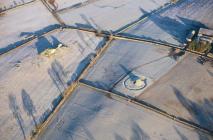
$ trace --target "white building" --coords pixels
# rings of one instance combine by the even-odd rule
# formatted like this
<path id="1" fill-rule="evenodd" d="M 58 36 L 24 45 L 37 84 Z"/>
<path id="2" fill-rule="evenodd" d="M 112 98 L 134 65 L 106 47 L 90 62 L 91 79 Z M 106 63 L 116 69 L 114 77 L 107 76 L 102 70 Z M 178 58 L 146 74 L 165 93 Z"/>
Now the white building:
<path id="1" fill-rule="evenodd" d="M 200 28 L 198 35 L 198 38 L 199 42 L 213 43 L 213 30 L 210 29 Z"/>

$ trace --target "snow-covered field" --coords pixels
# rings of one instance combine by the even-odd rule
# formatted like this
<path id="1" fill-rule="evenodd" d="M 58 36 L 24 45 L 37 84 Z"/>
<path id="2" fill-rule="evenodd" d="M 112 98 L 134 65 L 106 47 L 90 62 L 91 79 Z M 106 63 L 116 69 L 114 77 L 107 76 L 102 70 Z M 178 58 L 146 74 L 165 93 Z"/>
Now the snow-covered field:
<path id="1" fill-rule="evenodd" d="M 53 15 L 47 9 L 40 0 L 12 9 L 0 14 L 0 140 L 9 139 L 23 140 L 29 138 L 33 129 L 45 120 L 61 99 L 66 88 L 78 77 L 97 51 L 105 43 L 104 39 L 93 34 L 71 29 L 59 29 L 59 23 Z M 197 62 L 198 55 L 187 53 L 183 54 L 179 53 L 174 55 L 175 51 L 168 47 L 147 43 L 118 40 L 113 40 L 108 48 L 96 63 L 89 69 L 87 75 L 80 81 L 89 85 L 116 93 L 131 96 L 139 95 L 137 98 L 178 117 L 194 122 L 212 131 L 213 122 L 212 117 L 213 66 L 208 62 L 202 65 Z M 110 99 L 101 92 L 79 84 L 77 88 L 67 100 L 60 110 L 54 114 L 53 118 L 39 135 L 39 139 L 51 140 L 65 139 L 120 140 L 129 139 L 134 140 L 143 139 L 169 139 L 184 140 L 188 139 L 199 140 L 205 140 L 212 139 L 212 137 L 199 131 L 186 126 L 146 109 L 125 101 Z M 117 33 L 129 24 L 147 16 L 143 21 L 122 32 L 121 34 L 136 36 L 167 42 L 178 45 L 184 43 L 188 32 L 199 27 L 213 28 L 213 0 L 181 0 L 176 4 L 168 6 L 169 0 L 56 0 L 58 17 L 68 25 L 84 28 L 91 28 L 105 30 L 111 30 Z M 136 93 L 125 88 L 122 77 L 133 73 L 128 73 L 133 69 L 138 76 L 144 76 L 149 79 L 146 86 L 143 90 Z M 23 43 L 33 36 L 37 36 L 49 31 L 51 32 L 7 53 L 1 54 Z M 49 57 L 43 55 L 47 50 L 56 48 L 59 44 L 63 44 L 67 47 L 57 48 L 55 53 Z M 12 5 L 13 1 L 0 0 L 0 5 Z M 28 2 L 31 0 L 14 0 L 18 3 Z M 78 3 L 84 3 L 80 7 Z"/>
<path id="2" fill-rule="evenodd" d="M 57 6 L 57 10 L 63 10 L 63 9 L 75 7 L 77 5 L 83 4 L 83 3 L 91 1 L 95 1 L 93 0 L 56 0 L 55 3 L 58 7 Z"/>
<path id="3" fill-rule="evenodd" d="M 8 9 L 13 8 L 20 5 L 34 1 L 35 0 L 1 0 L 0 3 L 0 12 Z"/>
<path id="4" fill-rule="evenodd" d="M 204 65 L 197 63 L 198 56 L 194 55 L 188 55 L 168 73 L 155 83 L 155 85 L 150 88 L 143 93 L 139 98 L 140 99 L 145 101 L 149 103 L 170 113 L 192 121 L 208 129 L 213 130 L 213 122 L 212 118 L 213 112 L 212 94 L 213 88 L 213 69 L 211 64 L 207 63 Z"/>
<path id="5" fill-rule="evenodd" d="M 114 100 L 103 95 L 105 94 L 84 86 L 79 86 L 57 114 L 53 119 L 44 132 L 39 136 L 38 140 L 57 140 L 61 139 L 66 140 L 70 139 L 77 140 L 87 140 L 85 139 L 94 140 L 151 140 L 149 139 L 158 140 L 162 139 L 177 140 L 189 139 L 198 140 L 204 140 L 211 139 L 211 137 L 193 129 L 189 129 L 166 118 L 161 116 L 142 108 L 129 103 Z"/>
<path id="6" fill-rule="evenodd" d="M 102 89 L 108 90 L 114 87 L 116 82 L 124 75 L 134 68 L 140 66 L 135 71 L 140 74 L 152 79 L 153 83 L 155 81 L 169 71 L 177 62 L 173 58 L 168 56 L 170 52 L 169 48 L 163 46 L 159 46 L 143 43 L 138 43 L 126 41 L 114 40 L 110 47 L 94 66 L 94 67 L 89 70 L 88 75 L 84 77 L 84 80 L 95 86 L 99 88 L 104 88 Z M 118 88 L 118 92 L 125 93 L 129 91 L 123 91 Z M 114 90 L 117 91 L 116 86 Z"/>
<path id="7" fill-rule="evenodd" d="M 211 64 L 207 63 L 203 66 L 197 62 L 198 56 L 186 54 L 177 60 L 168 55 L 170 54 L 170 49 L 163 46 L 158 46 L 147 44 L 124 41 L 114 41 L 111 46 L 95 65 L 89 71 L 88 75 L 83 78 L 84 82 L 99 88 L 113 91 L 113 92 L 130 96 L 140 95 L 138 99 L 145 101 L 169 113 L 186 119 L 212 130 L 212 105 L 211 101 L 212 95 L 213 80 L 211 74 L 213 71 Z M 128 90 L 124 85 L 124 76 L 137 66 L 140 66 L 131 73 L 138 73 L 134 76 L 145 76 L 149 81 L 144 89 L 138 92 L 136 91 Z M 195 112 L 203 112 L 201 114 Z"/>
<path id="8" fill-rule="evenodd" d="M 113 30 L 113 31 L 117 30 L 126 25 L 136 20 L 145 14 L 140 11 L 141 7 L 142 8 L 149 12 L 150 12 L 157 9 L 166 3 L 170 1 L 168 0 L 134 0 L 134 2 L 131 0 L 98 0 L 100 1 L 93 2 L 85 6 L 75 9 L 66 10 L 58 13 L 61 18 L 63 19 L 66 24 L 79 27 L 92 28 L 100 29 L 105 30 Z"/>
<path id="9" fill-rule="evenodd" d="M 37 1 L 30 4 L 14 9 L 11 10 L 0 16 L 0 53 L 1 53 L 8 49 L 12 48 L 17 45 L 21 43 L 20 41 L 25 39 L 25 37 L 35 35 L 37 35 L 49 30 L 53 29 L 58 23 L 45 7 L 40 1 Z"/>
<path id="10" fill-rule="evenodd" d="M 19 140 L 23 139 L 23 134 L 28 137 L 35 125 L 32 117 L 33 115 L 37 124 L 41 123 L 50 112 L 56 105 L 67 86 L 71 84 L 73 80 L 75 80 L 86 66 L 90 60 L 90 56 L 95 53 L 97 47 L 101 47 L 102 43 L 103 43 L 101 38 L 95 38 L 94 35 L 76 31 L 58 31 L 46 36 L 38 39 L 28 45 L 17 49 L 7 54 L 0 57 L 0 127 L 0 140 L 9 139 L 15 139 Z M 69 47 L 59 48 L 54 55 L 55 56 L 47 57 L 40 54 L 48 48 L 55 48 L 59 43 L 62 43 Z M 30 110 L 32 114 L 28 114 Z"/>
<path id="11" fill-rule="evenodd" d="M 136 36 L 144 37 L 171 43 L 174 44 L 178 44 L 176 45 L 182 44 L 186 42 L 186 36 L 191 32 L 189 31 L 195 30 L 197 31 L 200 27 L 213 28 L 213 1 L 211 0 L 180 0 L 178 3 L 164 10 L 159 13 L 153 15 L 143 22 L 130 29 L 125 32 L 126 34 L 130 34 Z M 145 9 L 141 7 L 141 12 L 143 13 L 150 12 Z"/>

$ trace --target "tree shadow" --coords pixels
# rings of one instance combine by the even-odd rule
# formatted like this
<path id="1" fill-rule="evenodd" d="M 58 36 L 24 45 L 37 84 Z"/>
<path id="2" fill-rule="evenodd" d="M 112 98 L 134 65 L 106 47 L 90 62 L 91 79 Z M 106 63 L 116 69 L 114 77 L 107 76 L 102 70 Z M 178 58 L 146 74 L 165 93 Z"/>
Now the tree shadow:
<path id="1" fill-rule="evenodd" d="M 54 47 L 51 42 L 48 41 L 46 37 L 40 37 L 36 43 L 35 43 L 37 50 L 38 54 L 40 54 L 44 51 L 49 48 L 50 49 L 56 48 L 56 46 Z"/>
<path id="2" fill-rule="evenodd" d="M 90 42 L 85 39 L 85 35 L 87 35 L 87 36 L 89 39 L 94 45 L 95 47 L 95 45 L 94 41 L 90 38 L 89 37 L 87 34 L 84 34 L 80 31 L 77 30 L 77 33 L 81 40 L 86 46 L 87 47 L 91 48 L 89 49 L 93 51 L 94 51 L 94 50 L 89 43 Z"/>
<path id="3" fill-rule="evenodd" d="M 63 98 L 63 94 L 62 96 L 61 94 L 53 100 L 51 104 L 51 107 L 47 108 L 43 113 L 41 116 L 40 118 L 39 116 L 39 124 L 41 124 L 45 122 L 53 112 L 56 108 L 60 102 Z"/>
<path id="4" fill-rule="evenodd" d="M 118 134 L 116 133 L 115 133 L 115 140 L 127 140 Z"/>
<path id="5" fill-rule="evenodd" d="M 10 44 L 3 48 L 0 48 L 0 55 L 1 55 L 13 49 L 14 49 L 19 46 L 23 44 L 28 42 L 29 40 L 30 42 L 30 39 L 26 39 L 24 40 L 18 41 L 12 44 Z"/>
<path id="6" fill-rule="evenodd" d="M 132 122 L 131 127 L 132 135 L 130 136 L 130 140 L 150 140 L 150 138 L 148 134 L 135 122 Z M 115 140 L 127 140 L 125 138 L 116 133 L 115 136 Z"/>
<path id="7" fill-rule="evenodd" d="M 174 93 L 179 101 L 187 110 L 190 114 L 193 120 L 192 119 L 192 123 L 197 124 L 206 129 L 212 132 L 213 130 L 213 101 L 208 99 L 205 99 L 199 103 L 194 102 L 186 98 L 182 92 L 178 89 L 176 87 L 172 86 Z"/>
<path id="8" fill-rule="evenodd" d="M 38 54 L 41 54 L 43 52 L 47 49 L 53 49 L 57 48 L 60 43 L 61 45 L 61 43 L 56 37 L 52 36 L 51 37 L 52 42 L 48 41 L 49 40 L 45 37 L 43 36 L 37 39 L 39 40 L 34 44 L 36 45 Z"/>
<path id="9" fill-rule="evenodd" d="M 115 91 L 113 90 L 115 86 L 119 83 L 128 75 L 129 75 L 129 77 L 133 78 L 131 79 L 135 79 L 138 77 L 134 74 L 133 73 L 133 69 L 128 68 L 121 64 L 119 64 L 119 65 L 124 72 L 125 73 L 121 75 L 116 82 L 112 84 L 111 89 L 110 87 L 109 91 L 113 91 L 120 94 L 123 94 L 117 91 Z"/>
<path id="10" fill-rule="evenodd" d="M 133 70 L 135 69 L 129 69 L 124 66 L 125 65 L 120 64 L 119 65 L 121 68 L 125 73 L 124 77 L 127 77 L 125 76 L 129 75 L 129 78 L 133 81 L 137 80 L 139 77 L 133 73 Z M 122 77 L 122 79 L 123 79 L 123 78 Z M 120 81 L 120 80 L 119 79 L 119 81 Z"/>
<path id="11" fill-rule="evenodd" d="M 148 140 L 151 138 L 147 135 L 149 134 L 146 134 L 142 128 L 135 122 L 133 122 L 132 127 L 132 131 L 133 131 L 132 135 L 130 139 L 133 140 Z"/>
<path id="12" fill-rule="evenodd" d="M 39 116 L 39 124 L 41 124 L 45 122 L 49 117 L 50 115 L 53 111 L 49 108 L 45 110 L 41 116 L 40 118 Z"/>
<path id="13" fill-rule="evenodd" d="M 61 27 L 59 24 L 53 24 L 55 25 L 51 25 L 44 28 L 40 30 L 33 32 L 22 32 L 20 35 L 20 37 L 24 37 L 25 38 L 19 41 L 13 42 L 15 43 L 10 44 L 3 48 L 0 48 L 0 55 L 5 53 L 11 50 L 16 48 L 17 47 L 26 43 L 34 39 L 39 36 L 40 36 L 45 33 Z"/>
<path id="14" fill-rule="evenodd" d="M 97 48 L 92 49 L 94 48 L 89 48 L 92 50 L 94 50 L 94 52 L 93 52 L 89 54 L 82 60 L 80 62 L 78 66 L 75 70 L 70 79 L 67 83 L 69 85 L 70 85 L 78 79 L 80 75 L 90 63 L 96 56 L 95 52 L 94 54 L 95 51 L 97 52 L 105 45 L 106 41 L 106 39 L 104 39 L 95 47 Z M 84 47 L 79 44 L 82 49 Z M 83 39 L 81 39 L 85 41 L 86 44 L 87 41 Z M 87 45 L 89 45 L 88 43 Z"/>
<path id="15" fill-rule="evenodd" d="M 188 138 L 183 134 L 175 127 L 174 128 L 175 130 L 179 136 L 180 136 L 181 140 L 188 140 Z"/>
<path id="16" fill-rule="evenodd" d="M 69 86 L 71 84 L 78 79 L 80 75 L 84 70 L 90 63 L 94 58 L 96 56 L 95 53 L 91 53 L 89 54 L 81 61 L 80 62 L 74 73 L 72 74 L 71 79 L 67 82 Z"/>
<path id="17" fill-rule="evenodd" d="M 56 86 L 61 95 L 63 95 L 64 90 L 67 88 L 66 80 L 67 74 L 64 69 L 62 65 L 61 65 L 59 61 L 55 60 L 54 60 L 51 65 L 51 68 L 48 69 L 48 73 L 53 82 Z"/>
<path id="18" fill-rule="evenodd" d="M 26 135 L 24 129 L 24 121 L 21 115 L 21 113 L 19 105 L 18 106 L 16 98 L 15 96 L 10 94 L 8 98 L 9 98 L 9 107 L 12 112 L 15 119 L 16 119 L 17 123 L 18 124 L 24 138 L 26 140 Z"/>
<path id="19" fill-rule="evenodd" d="M 76 41 L 75 43 L 78 47 L 79 52 L 80 50 L 81 55 L 83 55 L 85 51 L 86 47 L 85 47 L 80 43 Z"/>
<path id="20" fill-rule="evenodd" d="M 140 7 L 139 8 L 142 14 L 141 18 L 140 18 L 135 22 L 139 21 L 145 17 L 149 17 L 141 23 L 134 27 L 132 28 L 136 31 L 139 31 L 144 23 L 150 21 L 152 22 L 158 27 L 167 33 L 172 36 L 173 39 L 182 44 L 186 42 L 186 38 L 189 33 L 193 30 L 198 31 L 200 27 L 205 28 L 206 28 L 206 26 L 200 22 L 193 20 L 192 20 L 178 16 L 177 15 L 177 19 L 168 17 L 169 16 L 162 16 L 161 13 L 179 5 L 184 2 L 184 0 L 179 0 L 175 5 L 163 6 L 166 8 L 163 8 L 157 12 L 156 11 L 158 10 L 155 10 L 151 12 L 147 12 L 147 11 Z M 168 41 L 163 40 L 159 39 L 155 39 L 146 35 L 140 34 L 142 35 L 134 35 L 130 33 L 126 32 L 122 33 L 120 33 L 118 34 L 129 36 L 151 40 L 156 41 L 160 41 L 164 43 L 168 43 Z M 122 29 L 120 29 L 116 32 L 122 31 Z M 134 24 L 134 22 L 130 24 L 128 25 Z"/>
<path id="21" fill-rule="evenodd" d="M 213 72 L 212 72 L 209 70 L 207 70 L 207 71 L 212 78 L 213 76 Z"/>
<path id="22" fill-rule="evenodd" d="M 95 140 L 94 136 L 86 126 L 87 123 L 97 117 L 95 116 L 104 108 L 103 101 L 106 97 L 102 95 L 96 94 L 91 94 L 91 96 L 87 96 L 86 94 L 86 98 L 84 102 L 73 103 L 72 107 L 73 106 L 75 105 L 75 108 L 73 108 L 73 112 L 71 113 L 70 111 L 70 116 L 68 115 L 66 116 L 70 119 L 65 118 L 60 120 L 65 121 L 63 120 L 67 121 L 62 128 L 59 128 L 63 131 L 63 135 L 65 135 L 64 140 L 72 138 L 73 140 L 76 134 L 75 132 L 80 130 L 80 132 L 84 134 L 87 139 L 91 140 Z M 74 93 L 77 94 L 79 93 Z M 70 120 L 68 121 L 66 120 Z"/>
<path id="23" fill-rule="evenodd" d="M 161 57 L 153 60 L 146 63 L 141 64 L 133 67 L 131 68 L 126 68 L 124 65 L 120 64 L 119 64 L 121 68 L 124 72 L 125 73 L 121 75 L 115 83 L 113 83 L 113 85 L 110 90 L 111 91 L 112 91 L 114 87 L 128 75 L 129 75 L 129 78 L 133 81 L 134 81 L 136 80 L 140 78 L 138 76 L 134 74 L 134 70 L 135 71 L 138 69 L 153 63 L 161 60 L 162 59 L 166 58 L 167 57 L 169 56 L 167 55 L 162 57 Z M 147 81 L 145 80 L 145 84 L 148 84 L 146 83 Z"/>
<path id="24" fill-rule="evenodd" d="M 83 123 L 82 126 L 83 127 L 81 127 L 83 131 L 86 135 L 89 140 L 95 140 L 94 136 L 92 134 L 86 127 Z M 96 113 L 100 111 L 100 109 L 99 107 L 97 111 L 96 109 L 97 112 Z"/>
<path id="25" fill-rule="evenodd" d="M 136 23 L 141 20 L 145 18 L 146 17 L 150 17 L 148 16 L 152 15 L 157 12 L 159 13 L 163 13 L 161 12 L 165 11 L 170 8 L 174 6 L 173 5 L 169 5 L 169 3 L 168 3 L 164 4 L 163 9 L 162 6 L 160 8 L 153 10 L 150 12 L 148 12 L 144 10 L 145 12 L 141 15 L 143 16 L 141 16 L 136 20 L 126 25 L 115 31 L 114 32 L 116 35 L 117 33 L 120 34 L 120 32 L 124 30 L 128 27 L 135 24 Z M 153 0 L 150 0 L 154 3 L 157 3 Z M 184 0 L 180 0 L 178 1 L 182 1 Z M 141 7 L 140 9 L 142 9 Z"/>
<path id="26" fill-rule="evenodd" d="M 59 61 L 55 60 L 54 60 L 51 65 L 52 66 L 48 69 L 48 73 L 50 77 L 52 80 L 52 81 L 58 90 L 60 94 L 60 95 L 55 98 L 52 102 L 50 107 L 43 113 L 39 119 L 39 123 L 43 123 L 47 120 L 50 115 L 55 109 L 63 98 L 64 94 L 64 92 L 67 88 L 66 80 L 67 74 L 67 73 L 64 68 L 60 63 Z M 57 44 L 58 44 L 57 40 L 56 43 Z"/>
<path id="27" fill-rule="evenodd" d="M 63 98 L 63 94 L 65 89 L 66 89 L 68 85 L 70 85 L 79 78 L 80 75 L 86 67 L 90 64 L 91 60 L 95 57 L 95 54 L 93 53 L 89 53 L 88 56 L 81 61 L 75 71 L 72 75 L 69 81 L 67 83 L 65 79 L 67 76 L 67 74 L 62 65 L 56 60 L 53 62 L 50 69 L 48 69 L 48 73 L 50 76 L 53 82 L 56 86 L 60 93 L 60 94 L 52 103 L 52 108 L 48 108 L 42 115 L 39 119 L 39 122 L 43 123 L 44 122 L 45 122 L 50 115 L 54 110 Z M 96 48 L 97 49 L 101 48 L 105 43 L 106 40 L 105 39 L 99 43 Z M 82 49 L 85 49 L 82 47 L 81 45 Z"/>
<path id="28" fill-rule="evenodd" d="M 23 106 L 24 110 L 27 114 L 28 116 L 32 117 L 34 124 L 36 128 L 38 127 L 34 113 L 35 114 L 36 113 L 36 109 L 34 105 L 32 100 L 27 92 L 23 89 L 21 93 L 22 97 Z"/>
<path id="29" fill-rule="evenodd" d="M 80 14 L 80 16 L 85 22 L 85 24 L 79 23 L 75 23 L 76 27 L 81 28 L 89 29 L 101 31 L 102 30 L 100 26 L 96 23 L 94 19 L 90 17 L 89 19 L 86 15 L 82 14 Z"/>
<path id="30" fill-rule="evenodd" d="M 204 133 L 198 131 L 197 133 L 198 135 L 198 139 L 201 140 L 209 140 L 209 137 Z M 191 137 L 187 138 L 183 133 L 180 132 L 182 131 L 178 130 L 179 129 L 174 126 L 174 128 L 177 133 L 181 139 L 182 140 L 187 140 Z"/>
<path id="31" fill-rule="evenodd" d="M 39 30 L 32 32 L 22 32 L 20 33 L 20 37 L 24 37 L 27 38 L 31 36 L 36 36 L 37 37 L 42 35 L 43 34 L 53 30 L 61 27 L 61 25 L 59 24 L 52 24 L 54 25 L 50 25 Z"/>
<path id="32" fill-rule="evenodd" d="M 96 29 L 95 28 L 92 24 L 90 20 L 89 22 L 89 19 L 87 18 L 88 17 L 83 14 L 80 14 L 80 16 L 85 22 L 85 24 L 79 23 L 75 23 L 76 26 L 80 28 L 92 29 Z"/>
<path id="33" fill-rule="evenodd" d="M 152 21 L 154 24 L 164 31 L 169 34 L 176 40 L 181 43 L 185 43 L 186 42 L 186 38 L 190 31 L 195 30 L 197 32 L 202 26 L 202 28 L 206 28 L 206 26 L 200 22 L 185 18 L 178 16 L 176 17 L 179 19 L 175 19 L 165 16 L 161 16 L 159 12 L 158 14 L 154 14 L 151 16 L 150 16 L 148 20 Z M 149 13 L 148 12 L 141 8 L 140 9 L 142 13 L 145 13 Z"/>
<path id="34" fill-rule="evenodd" d="M 60 44 L 62 44 L 62 42 L 60 41 L 55 37 L 51 35 L 52 45 L 54 48 L 58 46 Z"/>

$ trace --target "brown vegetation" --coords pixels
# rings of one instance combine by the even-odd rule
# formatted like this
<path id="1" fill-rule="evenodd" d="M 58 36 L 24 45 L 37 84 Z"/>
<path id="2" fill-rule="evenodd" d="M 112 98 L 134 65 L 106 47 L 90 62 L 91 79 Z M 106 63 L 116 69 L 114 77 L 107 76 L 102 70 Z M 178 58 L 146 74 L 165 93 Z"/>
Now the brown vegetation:
<path id="1" fill-rule="evenodd" d="M 196 40 L 192 41 L 189 45 L 189 49 L 195 51 L 203 53 L 207 53 L 211 51 L 212 47 L 213 46 L 209 43 L 205 42 L 198 42 Z"/>

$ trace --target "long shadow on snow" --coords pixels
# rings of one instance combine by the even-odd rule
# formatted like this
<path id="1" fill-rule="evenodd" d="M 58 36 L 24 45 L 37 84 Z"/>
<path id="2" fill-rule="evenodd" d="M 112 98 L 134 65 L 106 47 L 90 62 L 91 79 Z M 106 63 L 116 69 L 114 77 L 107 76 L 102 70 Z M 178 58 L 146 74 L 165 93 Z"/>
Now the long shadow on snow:
<path id="1" fill-rule="evenodd" d="M 57 45 L 61 42 L 59 41 L 54 37 L 52 36 L 51 35 L 52 41 L 51 43 L 46 37 L 42 37 L 38 38 L 37 43 L 36 41 L 35 45 L 37 49 L 38 54 L 40 54 L 46 50 L 47 49 L 52 49 L 57 48 Z"/>
<path id="2" fill-rule="evenodd" d="M 81 28 L 94 30 L 97 29 L 95 30 L 100 30 L 99 24 L 98 26 L 93 18 L 89 18 L 85 15 L 84 14 L 80 14 L 81 18 L 86 22 L 84 24 L 80 23 L 75 23 L 76 27 Z"/>
<path id="3" fill-rule="evenodd" d="M 133 32 L 133 33 L 119 33 L 122 35 L 140 37 L 147 39 L 154 40 L 156 40 L 147 36 L 141 35 L 133 35 L 135 31 L 136 32 L 137 32 L 141 30 L 142 27 L 143 29 L 143 24 L 146 22 L 151 21 L 158 27 L 167 33 L 171 35 L 174 39 L 183 44 L 184 43 L 186 42 L 186 38 L 190 31 L 194 30 L 197 32 L 202 26 L 202 28 L 206 28 L 207 27 L 203 24 L 197 21 L 192 20 L 177 16 L 179 20 L 178 20 L 168 17 L 161 16 L 160 12 L 156 14 L 154 14 L 147 19 L 146 21 L 135 27 L 132 28 L 135 29 L 130 32 L 134 31 Z M 142 13 L 144 13 L 148 14 L 148 12 L 141 8 L 140 9 Z M 157 40 L 165 43 L 168 41 Z"/>
<path id="4" fill-rule="evenodd" d="M 81 133 L 85 134 L 86 138 L 90 139 L 91 140 L 95 140 L 95 139 L 92 134 L 87 127 L 87 125 L 86 124 L 92 121 L 104 107 L 104 101 L 106 97 L 100 94 L 96 94 L 86 95 L 81 90 L 81 93 L 85 95 L 82 96 L 87 97 L 84 99 L 75 97 L 70 101 L 70 105 L 68 105 L 70 109 L 67 115 L 65 116 L 68 118 L 64 118 L 65 120 L 62 119 L 62 121 L 66 121 L 65 122 L 63 126 L 60 130 L 64 137 L 62 138 L 65 139 L 75 139 L 76 133 L 77 130 L 77 134 L 80 129 Z M 82 99 L 82 101 L 73 101 L 76 99 Z M 77 96 L 79 95 L 75 95 L 73 96 Z M 71 105 L 72 103 L 72 106 L 69 106 Z M 76 89 L 79 90 L 81 89 Z M 79 93 L 74 93 L 77 94 Z"/>
<path id="5" fill-rule="evenodd" d="M 80 75 L 90 63 L 96 56 L 97 55 L 93 52 L 89 54 L 79 63 L 79 64 L 75 71 L 68 82 L 66 83 L 69 85 L 71 84 L 78 79 Z M 96 46 L 95 50 L 94 48 L 93 50 L 97 52 L 105 45 L 106 41 L 106 39 L 104 39 Z M 86 43 L 86 40 L 82 39 L 84 38 L 80 36 L 80 37 L 87 46 L 90 44 Z M 92 48 L 90 49 L 92 50 Z"/>
<path id="6" fill-rule="evenodd" d="M 130 23 L 129 23 L 126 25 L 120 28 L 113 32 L 113 33 L 117 34 L 117 33 L 121 34 L 119 33 L 124 30 L 130 26 L 133 25 L 143 19 L 150 16 L 155 13 L 157 12 L 160 13 L 167 10 L 168 9 L 172 7 L 173 6 L 168 4 L 170 3 L 167 3 L 163 6 L 167 8 L 163 8 L 161 7 L 157 9 L 150 12 L 147 12 L 143 13 L 141 17 L 140 17 L 136 20 Z"/>
<path id="7" fill-rule="evenodd" d="M 24 128 L 24 121 L 21 114 L 20 108 L 18 104 L 15 96 L 10 94 L 8 97 L 9 99 L 9 107 L 12 112 L 15 119 L 16 119 L 17 123 L 19 126 L 20 130 L 22 133 L 24 140 L 26 140 L 26 136 Z"/>
<path id="8" fill-rule="evenodd" d="M 67 74 L 64 69 L 62 65 L 61 65 L 59 61 L 55 60 L 54 60 L 51 65 L 51 68 L 48 69 L 48 73 L 53 82 L 56 86 L 62 96 L 63 96 L 63 93 L 64 91 L 67 87 L 66 80 Z"/>
<path id="9" fill-rule="evenodd" d="M 182 130 L 180 130 L 174 126 L 175 127 L 173 127 L 180 138 L 182 140 L 191 140 L 191 139 L 189 136 L 188 138 L 180 131 Z M 209 140 L 209 136 L 208 138 L 207 134 L 197 131 L 198 136 L 196 137 L 200 140 Z"/>
<path id="10" fill-rule="evenodd" d="M 137 19 L 137 20 L 130 23 L 122 27 L 114 32 L 115 33 L 119 33 L 120 35 L 119 31 L 120 32 L 131 25 L 135 24 L 136 23 L 142 19 L 146 18 L 144 17 L 149 17 L 143 21 L 142 23 L 146 22 L 147 21 L 148 21 L 150 16 L 154 14 L 159 14 L 164 12 L 168 10 L 169 9 L 180 6 L 181 4 L 185 2 L 185 0 L 180 0 L 175 4 L 167 3 L 165 4 L 159 8 L 150 12 L 144 11 L 146 10 L 141 10 L 142 14 L 142 16 Z M 141 6 L 140 9 L 142 9 Z M 152 1 L 155 3 L 153 0 Z"/>
<path id="11" fill-rule="evenodd" d="M 185 135 L 180 132 L 180 130 L 177 130 L 179 129 L 174 126 L 174 128 L 177 133 L 181 139 L 182 140 L 188 140 L 188 139 Z"/>
<path id="12" fill-rule="evenodd" d="M 21 94 L 22 96 L 23 107 L 25 112 L 26 112 L 28 116 L 32 117 L 34 124 L 36 128 L 38 127 L 34 113 L 35 114 L 36 113 L 36 109 L 34 105 L 32 100 L 27 92 L 23 89 Z"/>
<path id="13" fill-rule="evenodd" d="M 44 28 L 40 30 L 33 32 L 22 32 L 20 35 L 20 37 L 25 37 L 26 39 L 21 40 L 9 45 L 3 48 L 0 48 L 0 54 L 3 54 L 13 49 L 17 48 L 17 47 L 26 43 L 34 39 L 35 37 L 40 36 L 45 33 L 51 31 L 60 27 L 60 25 L 56 24 L 52 25 L 51 25 Z"/>
<path id="14" fill-rule="evenodd" d="M 130 138 L 130 140 L 150 140 L 150 139 L 149 135 L 145 132 L 144 131 L 137 123 L 133 121 L 131 125 L 131 128 L 132 134 Z M 123 138 L 126 136 L 122 136 L 116 133 L 115 134 L 115 140 L 126 140 L 126 138 Z"/>
<path id="15" fill-rule="evenodd" d="M 88 84 L 95 87 L 100 88 L 104 90 L 107 90 L 115 92 L 120 95 L 123 94 L 117 91 L 113 90 L 116 85 L 128 75 L 131 74 L 133 78 L 134 77 L 135 77 L 132 72 L 133 71 L 144 66 L 148 65 L 165 58 L 166 57 L 170 57 L 175 60 L 177 61 L 183 54 L 184 56 L 184 52 L 176 52 L 172 48 L 168 54 L 169 55 L 164 56 L 148 62 L 136 65 L 137 66 L 124 66 L 123 64 L 125 63 L 120 64 L 116 64 L 120 67 L 119 74 L 116 79 L 114 78 L 111 80 L 110 81 L 111 84 L 106 84 L 106 82 L 102 82 L 101 80 L 95 81 L 86 80 L 87 78 L 85 79 L 81 79 L 81 82 Z M 131 63 L 129 59 L 128 62 L 129 65 Z M 113 73 L 117 73 L 117 71 L 115 72 L 111 72 Z M 126 65 L 126 63 L 124 64 Z"/>
<path id="16" fill-rule="evenodd" d="M 212 78 L 213 76 L 213 72 L 212 72 L 209 70 L 207 70 L 207 71 Z"/>
<path id="17" fill-rule="evenodd" d="M 83 44 L 86 44 L 84 45 L 92 50 L 90 51 L 94 51 L 94 48 L 92 48 L 89 42 L 90 42 L 94 43 L 92 44 L 95 48 L 95 44 L 96 45 L 93 39 L 87 34 L 81 33 L 83 32 L 76 30 L 78 31 L 76 31 Z M 84 39 L 86 38 L 90 38 L 88 40 Z M 79 47 L 80 47 L 80 46 L 79 45 Z"/>
<path id="18" fill-rule="evenodd" d="M 180 102 L 187 110 L 190 114 L 193 119 L 192 121 L 197 124 L 198 124 L 204 128 L 205 128 L 213 132 L 213 100 L 211 99 L 204 99 L 202 102 L 198 103 L 192 101 L 186 98 L 182 92 L 178 89 L 177 88 L 172 86 L 173 91 L 177 98 Z"/>
<path id="19" fill-rule="evenodd" d="M 75 71 L 72 75 L 70 79 L 71 80 L 66 81 L 67 74 L 62 65 L 56 60 L 53 62 L 50 69 L 48 69 L 48 72 L 53 82 L 56 86 L 60 93 L 60 94 L 57 98 L 53 100 L 51 108 L 48 108 L 42 115 L 42 117 L 40 117 L 39 122 L 42 123 L 46 121 L 50 115 L 52 113 L 63 98 L 63 94 L 66 88 L 79 78 L 80 75 L 84 70 L 90 63 L 91 61 L 96 55 L 95 53 L 90 53 L 81 61 Z M 97 46 L 95 50 L 98 51 L 103 47 L 106 42 L 106 39 L 103 39 Z"/>

